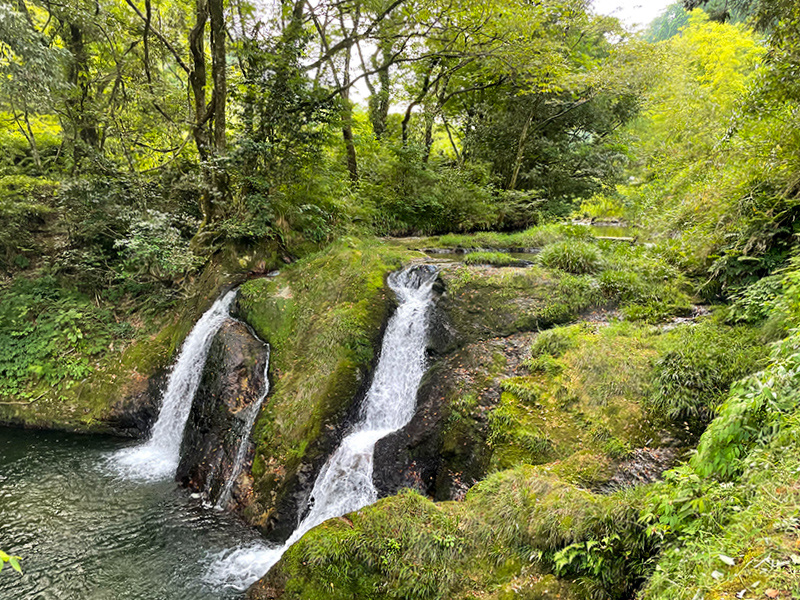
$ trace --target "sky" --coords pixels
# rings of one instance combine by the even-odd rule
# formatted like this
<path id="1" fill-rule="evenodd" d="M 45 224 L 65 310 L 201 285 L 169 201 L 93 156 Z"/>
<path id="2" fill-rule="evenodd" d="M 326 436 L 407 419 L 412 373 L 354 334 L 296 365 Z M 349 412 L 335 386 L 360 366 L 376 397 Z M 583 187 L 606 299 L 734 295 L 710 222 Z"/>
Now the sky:
<path id="1" fill-rule="evenodd" d="M 629 26 L 643 26 L 648 24 L 664 10 L 669 5 L 675 2 L 675 0 L 594 0 L 593 2 L 596 13 L 615 16 Z"/>

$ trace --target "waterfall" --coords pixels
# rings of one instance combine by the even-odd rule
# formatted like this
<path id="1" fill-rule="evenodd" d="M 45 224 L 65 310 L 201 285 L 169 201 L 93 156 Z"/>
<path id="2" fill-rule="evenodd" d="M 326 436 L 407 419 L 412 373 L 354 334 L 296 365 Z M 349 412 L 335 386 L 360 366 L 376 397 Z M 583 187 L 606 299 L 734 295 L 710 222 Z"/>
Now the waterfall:
<path id="1" fill-rule="evenodd" d="M 264 372 L 264 388 L 259 399 L 248 407 L 242 410 L 244 418 L 243 425 L 240 434 L 239 444 L 230 475 L 224 486 L 216 503 L 215 508 L 223 510 L 230 499 L 233 487 L 237 478 L 242 471 L 248 452 L 250 444 L 250 436 L 258 416 L 260 409 L 270 390 L 269 377 L 270 348 L 267 344 L 267 357 Z"/>
<path id="2" fill-rule="evenodd" d="M 156 480 L 174 477 L 179 461 L 182 438 L 194 396 L 199 386 L 203 370 L 212 340 L 229 315 L 230 309 L 238 290 L 232 290 L 218 298 L 211 307 L 198 321 L 186 339 L 169 378 L 158 419 L 154 425 L 149 439 L 143 444 L 117 452 L 111 458 L 112 464 L 122 476 L 133 479 Z"/>
<path id="3" fill-rule="evenodd" d="M 205 578 L 207 583 L 219 587 L 247 588 L 269 571 L 287 549 L 311 529 L 329 519 L 363 508 L 377 500 L 377 492 L 372 482 L 374 447 L 378 440 L 406 425 L 414 415 L 418 387 L 426 369 L 426 337 L 429 311 L 433 304 L 433 286 L 437 273 L 432 266 L 416 266 L 389 275 L 389 285 L 396 295 L 399 305 L 388 324 L 373 382 L 364 401 L 359 421 L 322 468 L 313 487 L 307 513 L 283 546 L 252 545 L 224 552 L 216 556 Z"/>

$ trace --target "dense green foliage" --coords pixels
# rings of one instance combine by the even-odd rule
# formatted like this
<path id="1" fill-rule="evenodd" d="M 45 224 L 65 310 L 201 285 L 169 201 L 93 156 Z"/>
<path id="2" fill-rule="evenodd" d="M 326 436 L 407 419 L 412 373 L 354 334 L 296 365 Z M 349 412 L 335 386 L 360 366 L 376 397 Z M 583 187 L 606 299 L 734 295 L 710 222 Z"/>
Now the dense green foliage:
<path id="1" fill-rule="evenodd" d="M 193 321 L 224 285 L 244 281 L 238 311 L 273 348 L 275 387 L 255 433 L 254 494 L 245 516 L 264 528 L 286 515 L 296 481 L 324 459 L 374 363 L 381 327 L 392 308 L 384 276 L 429 248 L 468 250 L 465 261 L 445 268 L 440 308 L 449 315 L 465 365 L 439 363 L 431 375 L 461 379 L 443 391 L 447 461 L 476 446 L 483 470 L 462 501 L 437 503 L 408 491 L 310 532 L 269 576 L 288 598 L 530 598 L 663 599 L 788 597 L 799 595 L 800 393 L 800 161 L 800 8 L 791 0 L 688 0 L 677 2 L 639 36 L 625 31 L 615 19 L 596 15 L 587 0 L 372 0 L 256 3 L 245 0 L 18 0 L 0 4 L 0 404 L 2 420 L 92 429 L 117 399 L 165 367 Z M 659 482 L 618 490 L 628 467 L 659 445 L 667 446 L 678 464 Z M 571 217 L 627 221 L 619 240 L 598 239 L 590 226 L 565 223 Z M 514 252 L 537 253 L 533 266 L 514 260 Z M 398 241 L 375 238 L 395 235 L 438 236 Z M 694 308 L 703 301 L 717 304 L 706 317 Z"/>

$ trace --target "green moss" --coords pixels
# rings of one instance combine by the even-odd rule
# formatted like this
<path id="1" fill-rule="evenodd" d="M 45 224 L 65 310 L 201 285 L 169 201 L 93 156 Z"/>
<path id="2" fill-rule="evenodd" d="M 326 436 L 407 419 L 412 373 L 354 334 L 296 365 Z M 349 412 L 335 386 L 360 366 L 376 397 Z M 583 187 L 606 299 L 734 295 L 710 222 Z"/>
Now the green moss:
<path id="1" fill-rule="evenodd" d="M 606 454 L 587 451 L 576 452 L 564 460 L 554 463 L 551 468 L 552 472 L 568 482 L 586 488 L 594 488 L 609 481 L 614 473 L 614 467 L 613 460 Z"/>
<path id="2" fill-rule="evenodd" d="M 514 588 L 524 593 L 524 598 L 557 598 L 559 594 L 577 591 L 569 582 L 553 577 L 554 559 L 564 548 L 607 535 L 616 527 L 620 532 L 637 530 L 633 497 L 608 498 L 587 493 L 535 467 L 522 467 L 494 475 L 472 489 L 464 502 L 435 504 L 412 492 L 405 492 L 337 520 L 332 520 L 314 529 L 290 549 L 270 573 L 265 584 L 285 588 L 285 599 L 360 598 L 407 598 L 430 599 L 482 597 L 505 599 Z M 608 597 L 623 598 L 633 584 L 624 571 L 626 562 L 620 554 L 615 560 L 607 556 L 617 578 Z"/>
<path id="3" fill-rule="evenodd" d="M 436 238 L 425 240 L 425 247 L 466 248 L 497 248 L 501 249 L 520 248 L 541 248 L 550 244 L 565 240 L 592 240 L 591 228 L 584 226 L 557 224 L 548 224 L 531 228 L 522 232 L 507 234 L 488 232 L 466 235 L 447 235 Z"/>
<path id="4" fill-rule="evenodd" d="M 602 300 L 591 280 L 565 274 L 553 273 L 537 268 L 511 268 L 487 273 L 479 267 L 459 266 L 441 271 L 448 293 L 439 304 L 450 316 L 456 329 L 465 342 L 499 336 L 506 336 L 519 331 L 532 331 L 574 319 L 579 313 L 599 304 Z"/>
<path id="5" fill-rule="evenodd" d="M 373 362 L 382 326 L 386 321 L 394 299 L 385 284 L 385 276 L 411 257 L 409 253 L 392 249 L 376 241 L 344 239 L 324 251 L 293 264 L 275 278 L 254 280 L 242 286 L 239 305 L 241 315 L 271 347 L 272 392 L 256 428 L 255 437 L 257 445 L 254 466 L 256 498 L 263 508 L 262 525 L 291 490 L 301 464 L 315 464 L 327 450 L 329 433 L 341 423 L 368 374 Z"/>
<path id="6" fill-rule="evenodd" d="M 489 440 L 492 450 L 491 470 L 501 470 L 523 464 L 540 464 L 568 457 L 575 453 L 587 452 L 602 458 L 606 469 L 624 458 L 634 448 L 641 447 L 664 435 L 651 421 L 647 408 L 654 362 L 666 343 L 666 337 L 658 329 L 626 323 L 607 326 L 584 324 L 557 328 L 540 333 L 532 345 L 533 359 L 526 362 L 532 374 L 504 379 L 499 383 L 503 392 L 500 402 L 489 414 L 490 433 Z M 581 479 L 567 478 L 577 483 Z"/>

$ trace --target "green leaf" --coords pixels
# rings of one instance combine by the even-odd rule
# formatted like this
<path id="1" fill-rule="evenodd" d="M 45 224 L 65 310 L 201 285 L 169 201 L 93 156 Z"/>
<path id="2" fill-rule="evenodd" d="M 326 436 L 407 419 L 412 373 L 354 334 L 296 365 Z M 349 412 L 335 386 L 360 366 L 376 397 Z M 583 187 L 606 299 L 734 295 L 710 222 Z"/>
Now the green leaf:
<path id="1" fill-rule="evenodd" d="M 12 568 L 19 573 L 22 574 L 22 570 L 18 560 L 21 557 L 17 557 L 13 556 L 11 558 L 10 556 L 8 561 Z"/>

